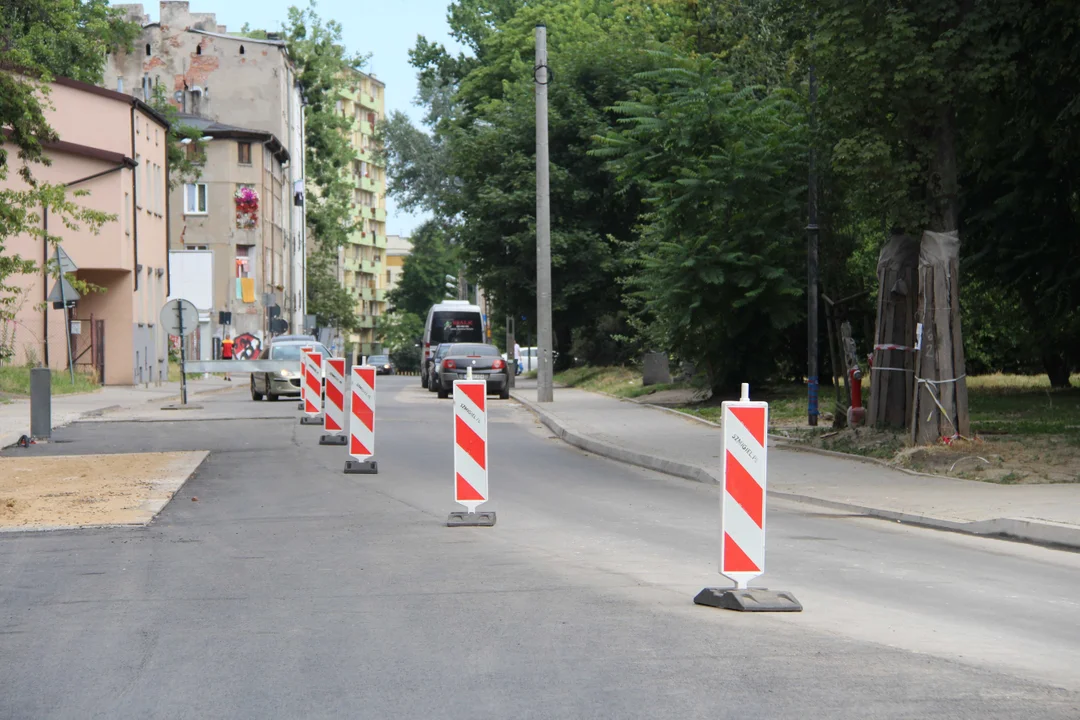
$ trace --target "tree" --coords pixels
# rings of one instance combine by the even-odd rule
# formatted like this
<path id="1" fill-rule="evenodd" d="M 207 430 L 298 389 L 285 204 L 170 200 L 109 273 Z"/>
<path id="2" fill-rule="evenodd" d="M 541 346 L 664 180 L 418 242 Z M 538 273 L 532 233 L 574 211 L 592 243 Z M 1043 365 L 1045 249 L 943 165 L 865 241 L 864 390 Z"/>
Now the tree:
<path id="1" fill-rule="evenodd" d="M 445 275 L 457 275 L 458 265 L 451 247 L 448 245 L 445 231 L 436 220 L 424 222 L 415 232 L 411 239 L 413 247 L 411 253 L 406 257 L 399 285 L 389 294 L 388 301 L 397 313 L 426 317 L 429 307 L 443 299 L 445 292 Z"/>
<path id="2" fill-rule="evenodd" d="M 46 119 L 50 80 L 57 75 L 93 83 L 101 80 L 106 50 L 129 46 L 139 29 L 123 20 L 121 11 L 109 7 L 106 0 L 7 0 L 0 4 L 0 52 L 5 62 L 0 68 L 0 127 L 8 131 L 0 134 L 0 182 L 7 180 L 14 167 L 22 186 L 0 188 L 0 321 L 12 319 L 18 298 L 18 288 L 10 281 L 14 275 L 35 272 L 38 268 L 34 261 L 4 250 L 7 239 L 24 233 L 43 238 L 47 242 L 57 242 L 57 236 L 44 234 L 41 221 L 42 207 L 68 228 L 87 227 L 94 231 L 115 217 L 82 207 L 72 199 L 85 195 L 85 191 L 67 192 L 64 186 L 38 182 L 34 177 L 33 165 L 49 165 L 45 147 L 59 139 Z M 10 348 L 0 348 L 0 360 L 10 355 Z M 17 164 L 13 163 L 8 144 L 16 150 Z"/>
<path id="3" fill-rule="evenodd" d="M 336 113 L 337 92 L 351 83 L 351 72 L 362 68 L 366 60 L 364 56 L 345 51 L 340 23 L 319 17 L 313 1 L 304 10 L 291 6 L 284 30 L 289 53 L 296 63 L 307 106 L 305 131 L 307 180 L 314 191 L 306 195 L 306 223 L 315 242 L 307 266 L 307 303 L 309 312 L 316 315 L 320 327 L 336 327 L 347 333 L 356 328 L 355 300 L 337 280 L 338 249 L 346 244 L 355 224 L 351 211 L 352 185 L 347 172 L 355 155 L 348 137 L 352 130 L 352 120 Z"/>
<path id="4" fill-rule="evenodd" d="M 403 371 L 417 371 L 420 366 L 418 344 L 423 335 L 425 320 L 421 316 L 406 312 L 394 312 L 380 316 L 377 332 L 380 342 L 389 353 L 396 368 Z"/>
<path id="5" fill-rule="evenodd" d="M 609 158 L 621 184 L 641 188 L 647 209 L 641 217 L 640 235 L 626 281 L 639 330 L 652 346 L 669 350 L 703 370 L 715 391 L 728 390 L 742 382 L 767 380 L 772 374 L 783 330 L 800 318 L 801 216 L 800 193 L 804 187 L 807 129 L 800 104 L 792 93 L 744 85 L 726 73 L 722 61 L 668 55 L 659 57 L 660 68 L 636 75 L 642 87 L 631 99 L 614 105 L 621 118 L 618 129 L 601 138 L 594 155 Z"/>

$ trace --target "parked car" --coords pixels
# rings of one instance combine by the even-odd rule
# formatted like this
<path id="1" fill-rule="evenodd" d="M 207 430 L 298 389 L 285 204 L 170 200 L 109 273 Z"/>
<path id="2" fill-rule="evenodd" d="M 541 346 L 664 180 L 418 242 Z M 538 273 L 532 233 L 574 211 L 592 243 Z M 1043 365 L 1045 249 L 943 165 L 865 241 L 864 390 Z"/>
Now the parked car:
<path id="1" fill-rule="evenodd" d="M 367 364 L 376 368 L 376 375 L 394 375 L 395 369 L 389 355 L 373 355 L 367 357 Z"/>
<path id="2" fill-rule="evenodd" d="M 251 377 L 251 399 L 259 402 L 264 396 L 271 401 L 275 401 L 280 397 L 290 396 L 295 397 L 301 394 L 300 373 L 289 370 L 283 370 L 274 372 L 252 372 Z M 325 358 L 333 357 L 328 349 L 312 337 L 296 336 L 280 336 L 272 339 L 269 346 L 263 352 L 259 359 L 300 361 L 302 347 L 312 347 Z M 325 376 L 322 383 L 325 385 Z"/>
<path id="3" fill-rule="evenodd" d="M 468 369 L 472 368 L 473 378 L 486 380 L 488 394 L 499 394 L 501 399 L 508 399 L 510 388 L 507 362 L 502 359 L 497 348 L 492 345 L 469 343 L 456 343 L 450 346 L 438 366 L 438 372 L 436 377 L 438 398 L 446 399 L 453 390 L 453 381 L 467 378 Z"/>
<path id="4" fill-rule="evenodd" d="M 431 392 L 437 392 L 439 386 L 438 379 L 439 364 L 451 347 L 451 343 L 444 343 L 437 346 L 430 360 L 431 366 L 429 370 L 429 375 L 428 390 Z"/>

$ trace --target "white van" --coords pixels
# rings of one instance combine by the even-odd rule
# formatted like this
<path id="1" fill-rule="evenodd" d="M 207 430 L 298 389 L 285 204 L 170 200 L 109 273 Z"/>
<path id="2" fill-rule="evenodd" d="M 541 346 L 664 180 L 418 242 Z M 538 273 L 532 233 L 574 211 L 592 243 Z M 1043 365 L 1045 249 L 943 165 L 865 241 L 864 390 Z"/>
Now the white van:
<path id="1" fill-rule="evenodd" d="M 428 388 L 430 363 L 435 347 L 444 343 L 486 343 L 482 311 L 480 307 L 467 301 L 447 300 L 431 307 L 428 312 L 420 354 L 421 366 L 421 383 L 424 388 Z"/>

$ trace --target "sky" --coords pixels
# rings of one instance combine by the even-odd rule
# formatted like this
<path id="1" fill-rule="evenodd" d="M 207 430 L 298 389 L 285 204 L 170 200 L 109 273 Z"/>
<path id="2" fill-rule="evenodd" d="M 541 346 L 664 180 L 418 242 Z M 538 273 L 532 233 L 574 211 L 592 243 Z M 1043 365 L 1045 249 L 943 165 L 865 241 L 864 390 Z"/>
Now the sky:
<path id="1" fill-rule="evenodd" d="M 417 91 L 415 70 L 408 64 L 408 53 L 421 33 L 433 42 L 441 43 L 455 53 L 463 48 L 450 37 L 446 19 L 448 0 L 317 0 L 316 11 L 324 20 L 333 18 L 342 25 L 345 44 L 350 51 L 372 54 L 366 69 L 386 84 L 386 113 L 396 110 L 406 112 L 418 126 L 424 112 L 412 103 Z M 272 31 L 281 27 L 286 20 L 288 6 L 295 5 L 306 7 L 306 0 L 190 0 L 190 12 L 215 12 L 218 25 L 225 25 L 229 31 L 239 31 L 246 22 L 253 27 Z M 400 211 L 393 199 L 387 197 L 387 233 L 407 236 L 426 218 Z M 158 0 L 143 0 L 143 5 L 152 22 L 159 20 Z"/>

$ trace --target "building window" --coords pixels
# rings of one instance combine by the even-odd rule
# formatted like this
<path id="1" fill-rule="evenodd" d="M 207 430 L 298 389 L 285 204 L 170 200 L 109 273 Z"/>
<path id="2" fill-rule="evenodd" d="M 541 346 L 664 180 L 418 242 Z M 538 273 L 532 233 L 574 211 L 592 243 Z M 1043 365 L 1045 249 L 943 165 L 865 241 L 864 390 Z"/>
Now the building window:
<path id="1" fill-rule="evenodd" d="M 207 204 L 207 185 L 204 183 L 190 183 L 185 185 L 185 214 L 190 215 L 204 215 L 208 213 Z"/>
<path id="2" fill-rule="evenodd" d="M 206 157 L 205 147 L 200 141 L 194 140 L 186 145 L 186 155 L 189 162 L 198 165 L 204 164 Z"/>
<path id="3" fill-rule="evenodd" d="M 145 55 L 150 57 L 151 53 L 151 46 L 148 42 L 145 46 Z"/>
<path id="4" fill-rule="evenodd" d="M 202 49 L 201 45 L 202 44 L 198 45 L 196 49 L 196 53 L 197 55 L 201 55 L 202 53 Z"/>
<path id="5" fill-rule="evenodd" d="M 240 45 L 239 50 L 239 54 L 241 55 L 245 55 L 245 49 L 243 45 Z"/>
<path id="6" fill-rule="evenodd" d="M 238 152 L 238 164 L 249 165 L 252 163 L 251 153 L 252 147 L 251 142 L 241 142 L 237 144 Z"/>
<path id="7" fill-rule="evenodd" d="M 124 81 L 122 77 L 117 77 L 117 92 L 122 93 L 124 92 Z"/>
<path id="8" fill-rule="evenodd" d="M 204 251 L 209 250 L 208 245 L 185 245 L 185 250 L 192 251 Z"/>
<path id="9" fill-rule="evenodd" d="M 251 246 L 238 245 L 236 248 L 236 278 L 250 278 L 250 250 Z"/>
<path id="10" fill-rule="evenodd" d="M 133 171 L 135 174 L 135 203 L 137 208 L 142 208 L 142 184 L 143 180 L 142 176 L 144 171 L 142 156 L 137 154 L 135 159 L 136 161 L 136 166 Z"/>

